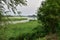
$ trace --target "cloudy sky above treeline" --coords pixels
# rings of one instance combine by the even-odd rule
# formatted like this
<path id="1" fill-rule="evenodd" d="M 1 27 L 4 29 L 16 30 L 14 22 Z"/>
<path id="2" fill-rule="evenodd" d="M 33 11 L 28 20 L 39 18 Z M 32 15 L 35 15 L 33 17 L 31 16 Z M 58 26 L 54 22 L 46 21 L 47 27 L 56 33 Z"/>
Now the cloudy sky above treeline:
<path id="1" fill-rule="evenodd" d="M 27 0 L 26 4 L 27 2 L 27 6 L 17 6 L 18 11 L 21 11 L 22 12 L 21 15 L 31 15 L 36 14 L 37 10 L 40 6 L 40 5 L 43 0 Z M 14 15 L 16 15 L 12 12 L 9 14 Z M 17 13 L 17 15 L 18 15 L 18 14 Z"/>

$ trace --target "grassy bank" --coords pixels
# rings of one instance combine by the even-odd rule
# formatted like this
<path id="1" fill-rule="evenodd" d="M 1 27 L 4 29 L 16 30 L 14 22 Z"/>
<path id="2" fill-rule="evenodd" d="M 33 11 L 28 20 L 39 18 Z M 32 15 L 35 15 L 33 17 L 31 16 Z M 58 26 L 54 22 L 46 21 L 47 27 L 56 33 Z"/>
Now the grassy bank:
<path id="1" fill-rule="evenodd" d="M 29 21 L 31 22 L 24 23 L 12 24 L 6 25 L 6 27 L 4 31 L 4 35 L 6 40 L 9 40 L 9 38 L 14 37 L 22 36 L 28 33 L 32 33 L 34 31 L 32 31 L 35 27 L 39 26 L 38 25 L 37 21 Z M 39 40 L 43 40 L 45 39 L 41 39 Z M 38 39 L 37 38 L 37 40 L 38 40 Z"/>

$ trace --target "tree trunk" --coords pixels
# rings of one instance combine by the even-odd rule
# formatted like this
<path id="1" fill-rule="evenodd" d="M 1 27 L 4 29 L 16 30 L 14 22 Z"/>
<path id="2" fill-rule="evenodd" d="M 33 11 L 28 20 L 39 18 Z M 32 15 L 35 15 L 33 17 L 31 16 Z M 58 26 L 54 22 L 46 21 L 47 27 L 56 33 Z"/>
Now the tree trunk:
<path id="1" fill-rule="evenodd" d="M 56 33 L 54 34 L 50 33 L 46 36 L 46 40 L 58 40 L 57 37 L 58 37 Z"/>

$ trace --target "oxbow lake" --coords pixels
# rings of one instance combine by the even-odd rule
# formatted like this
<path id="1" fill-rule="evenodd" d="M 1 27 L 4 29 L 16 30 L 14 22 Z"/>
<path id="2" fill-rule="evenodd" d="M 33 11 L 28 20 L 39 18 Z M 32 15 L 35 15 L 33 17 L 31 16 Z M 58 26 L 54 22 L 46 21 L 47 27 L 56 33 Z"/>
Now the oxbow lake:
<path id="1" fill-rule="evenodd" d="M 9 17 L 12 18 L 27 18 L 27 20 L 23 20 L 17 21 L 8 21 L 8 23 L 16 24 L 17 23 L 25 23 L 30 21 L 31 20 L 37 20 L 37 18 L 35 17 Z"/>

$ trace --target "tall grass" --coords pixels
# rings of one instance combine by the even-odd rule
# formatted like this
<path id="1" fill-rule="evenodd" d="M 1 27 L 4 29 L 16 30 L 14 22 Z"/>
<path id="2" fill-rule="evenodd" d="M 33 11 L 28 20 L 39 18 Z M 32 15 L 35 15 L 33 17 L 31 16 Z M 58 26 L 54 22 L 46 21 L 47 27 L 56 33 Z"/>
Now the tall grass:
<path id="1" fill-rule="evenodd" d="M 7 40 L 11 37 L 15 37 L 20 35 L 21 37 L 21 35 L 33 32 L 32 29 L 35 29 L 33 28 L 37 27 L 38 24 L 37 21 L 33 21 L 25 23 L 12 24 L 6 25 L 5 33 L 4 33 L 6 37 Z"/>

